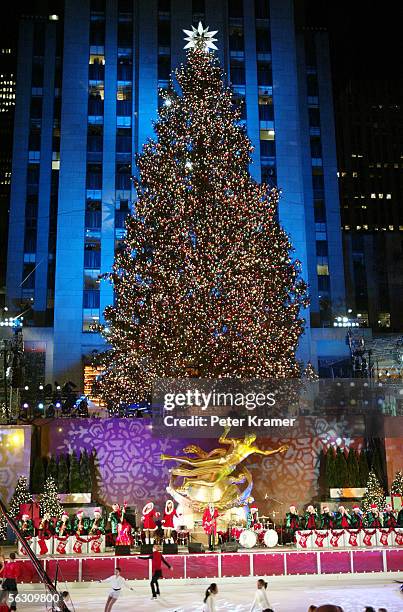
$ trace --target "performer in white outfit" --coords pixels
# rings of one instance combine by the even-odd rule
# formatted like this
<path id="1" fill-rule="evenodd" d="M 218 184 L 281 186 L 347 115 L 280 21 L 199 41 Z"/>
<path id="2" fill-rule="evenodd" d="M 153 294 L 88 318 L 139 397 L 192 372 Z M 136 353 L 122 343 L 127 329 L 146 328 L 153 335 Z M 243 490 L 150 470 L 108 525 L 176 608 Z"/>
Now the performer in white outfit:
<path id="1" fill-rule="evenodd" d="M 217 609 L 215 603 L 215 599 L 218 592 L 218 588 L 216 583 L 212 583 L 208 588 L 206 591 L 204 601 L 203 612 L 216 612 Z"/>
<path id="2" fill-rule="evenodd" d="M 115 574 L 103 580 L 98 581 L 110 583 L 111 587 L 105 607 L 104 612 L 110 612 L 114 604 L 115 604 L 121 593 L 122 588 L 125 587 L 132 591 L 135 590 L 127 585 L 126 579 L 121 576 L 121 571 L 118 566 L 115 570 Z"/>
<path id="3" fill-rule="evenodd" d="M 260 578 L 257 582 L 257 589 L 254 600 L 250 609 L 250 612 L 273 612 L 266 592 L 267 586 L 267 582 Z"/>

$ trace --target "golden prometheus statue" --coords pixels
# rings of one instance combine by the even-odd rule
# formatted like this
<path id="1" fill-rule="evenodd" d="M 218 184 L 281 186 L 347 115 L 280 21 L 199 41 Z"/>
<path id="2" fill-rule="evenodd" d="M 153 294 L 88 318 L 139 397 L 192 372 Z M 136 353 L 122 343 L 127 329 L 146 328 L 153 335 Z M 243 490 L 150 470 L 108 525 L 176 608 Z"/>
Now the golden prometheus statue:
<path id="1" fill-rule="evenodd" d="M 167 490 L 178 503 L 191 506 L 193 510 L 199 511 L 212 502 L 217 509 L 223 510 L 245 505 L 249 499 L 253 484 L 252 475 L 246 467 L 240 465 L 249 455 L 256 454 L 267 456 L 287 451 L 288 446 L 284 445 L 274 450 L 263 450 L 254 444 L 256 440 L 256 434 L 246 434 L 243 439 L 231 438 L 227 437 L 230 428 L 226 427 L 218 442 L 227 448 L 218 448 L 208 452 L 203 451 L 199 446 L 191 445 L 183 449 L 183 453 L 196 455 L 197 457 L 161 455 L 161 460 L 174 461 L 181 465 L 170 469 L 170 481 Z"/>

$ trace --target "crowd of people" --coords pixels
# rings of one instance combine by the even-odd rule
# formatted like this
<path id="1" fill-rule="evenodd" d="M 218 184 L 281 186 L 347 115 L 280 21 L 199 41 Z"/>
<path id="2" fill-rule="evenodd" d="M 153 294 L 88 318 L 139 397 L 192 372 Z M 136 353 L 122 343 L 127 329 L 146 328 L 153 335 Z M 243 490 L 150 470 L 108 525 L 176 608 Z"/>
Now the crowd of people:
<path id="1" fill-rule="evenodd" d="M 394 511 L 390 504 L 386 504 L 384 508 L 378 508 L 376 504 L 371 504 L 370 509 L 363 512 L 357 503 L 349 510 L 340 504 L 337 511 L 332 512 L 328 506 L 324 506 L 320 515 L 313 505 L 308 505 L 304 513 L 299 514 L 295 505 L 289 506 L 289 511 L 286 515 L 286 529 L 292 532 L 307 529 L 350 529 L 371 528 L 386 528 L 403 527 L 403 507 L 398 513 Z"/>
<path id="2" fill-rule="evenodd" d="M 2 581 L 2 588 L 0 594 L 0 611 L 4 605 L 4 608 L 12 611 L 16 610 L 15 596 L 18 592 L 18 566 L 15 553 L 10 553 L 7 561 L 2 554 L 0 558 L 0 577 Z M 124 588 L 133 591 L 135 590 L 122 575 L 120 567 L 116 567 L 114 574 L 103 580 L 99 580 L 100 583 L 107 583 L 110 587 L 105 606 L 103 612 L 111 612 L 114 605 L 118 600 Z M 159 581 L 162 577 L 162 563 L 172 571 L 172 567 L 165 559 L 158 545 L 154 545 L 151 555 L 139 557 L 145 560 L 152 559 L 152 578 L 150 583 L 153 600 L 157 600 L 161 594 Z M 257 580 L 255 594 L 251 595 L 249 612 L 274 612 L 268 592 L 268 584 L 263 578 Z M 217 597 L 219 590 L 217 583 L 211 583 L 205 592 L 202 605 L 203 612 L 217 612 Z M 329 604 L 316 606 L 312 604 L 308 607 L 308 612 L 344 612 L 340 606 Z M 58 609 L 68 612 L 69 608 L 66 603 L 70 601 L 70 594 L 66 591 L 60 591 L 60 601 L 64 603 Z M 386 608 L 381 608 L 377 610 L 367 605 L 362 612 L 387 612 Z"/>

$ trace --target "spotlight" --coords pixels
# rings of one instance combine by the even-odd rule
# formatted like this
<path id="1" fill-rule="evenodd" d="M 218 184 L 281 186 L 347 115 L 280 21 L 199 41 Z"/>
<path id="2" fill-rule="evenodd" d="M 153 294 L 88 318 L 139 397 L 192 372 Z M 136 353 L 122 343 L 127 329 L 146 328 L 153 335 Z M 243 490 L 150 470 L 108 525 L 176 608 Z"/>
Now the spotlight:
<path id="1" fill-rule="evenodd" d="M 24 410 L 25 409 L 28 409 L 29 405 L 29 404 L 25 402 L 23 405 Z"/>
<path id="2" fill-rule="evenodd" d="M 42 410 L 44 408 L 44 404 L 42 402 L 38 404 L 38 408 Z"/>
<path id="3" fill-rule="evenodd" d="M 56 402 L 55 407 L 58 408 L 56 409 L 61 408 L 61 403 L 60 402 Z"/>
<path id="4" fill-rule="evenodd" d="M 43 384 L 40 384 L 39 386 L 39 390 L 43 390 L 44 388 Z"/>

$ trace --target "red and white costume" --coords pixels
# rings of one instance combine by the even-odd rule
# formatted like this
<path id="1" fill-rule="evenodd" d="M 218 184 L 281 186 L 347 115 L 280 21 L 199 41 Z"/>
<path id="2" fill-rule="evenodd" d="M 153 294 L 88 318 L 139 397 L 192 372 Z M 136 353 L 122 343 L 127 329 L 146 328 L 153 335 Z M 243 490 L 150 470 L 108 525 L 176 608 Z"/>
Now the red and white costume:
<path id="1" fill-rule="evenodd" d="M 164 529 L 174 529 L 174 518 L 178 516 L 177 512 L 174 506 L 174 504 L 172 500 L 167 500 L 165 507 L 162 523 Z"/>
<path id="2" fill-rule="evenodd" d="M 150 531 L 155 531 L 157 528 L 155 521 L 160 515 L 160 513 L 155 511 L 153 502 L 148 502 L 144 507 L 142 513 L 143 529 Z"/>
<path id="3" fill-rule="evenodd" d="M 142 511 L 142 517 L 141 519 L 143 523 L 143 528 L 146 533 L 146 543 L 150 543 L 150 533 L 156 531 L 157 527 L 155 521 L 161 514 L 155 510 L 153 502 L 148 502 L 144 507 Z M 151 543 L 153 543 L 153 539 L 151 539 Z"/>
<path id="4" fill-rule="evenodd" d="M 218 510 L 214 506 L 210 505 L 205 509 L 203 516 L 202 521 L 204 531 L 208 534 L 215 534 L 217 529 L 217 519 L 219 515 Z"/>
<path id="5" fill-rule="evenodd" d="M 165 506 L 164 513 L 162 521 L 162 525 L 164 530 L 164 534 L 165 542 L 170 542 L 168 541 L 174 542 L 173 538 L 171 538 L 171 532 L 175 527 L 174 522 L 174 518 L 178 516 L 177 512 L 175 508 L 173 500 L 167 500 Z"/>

